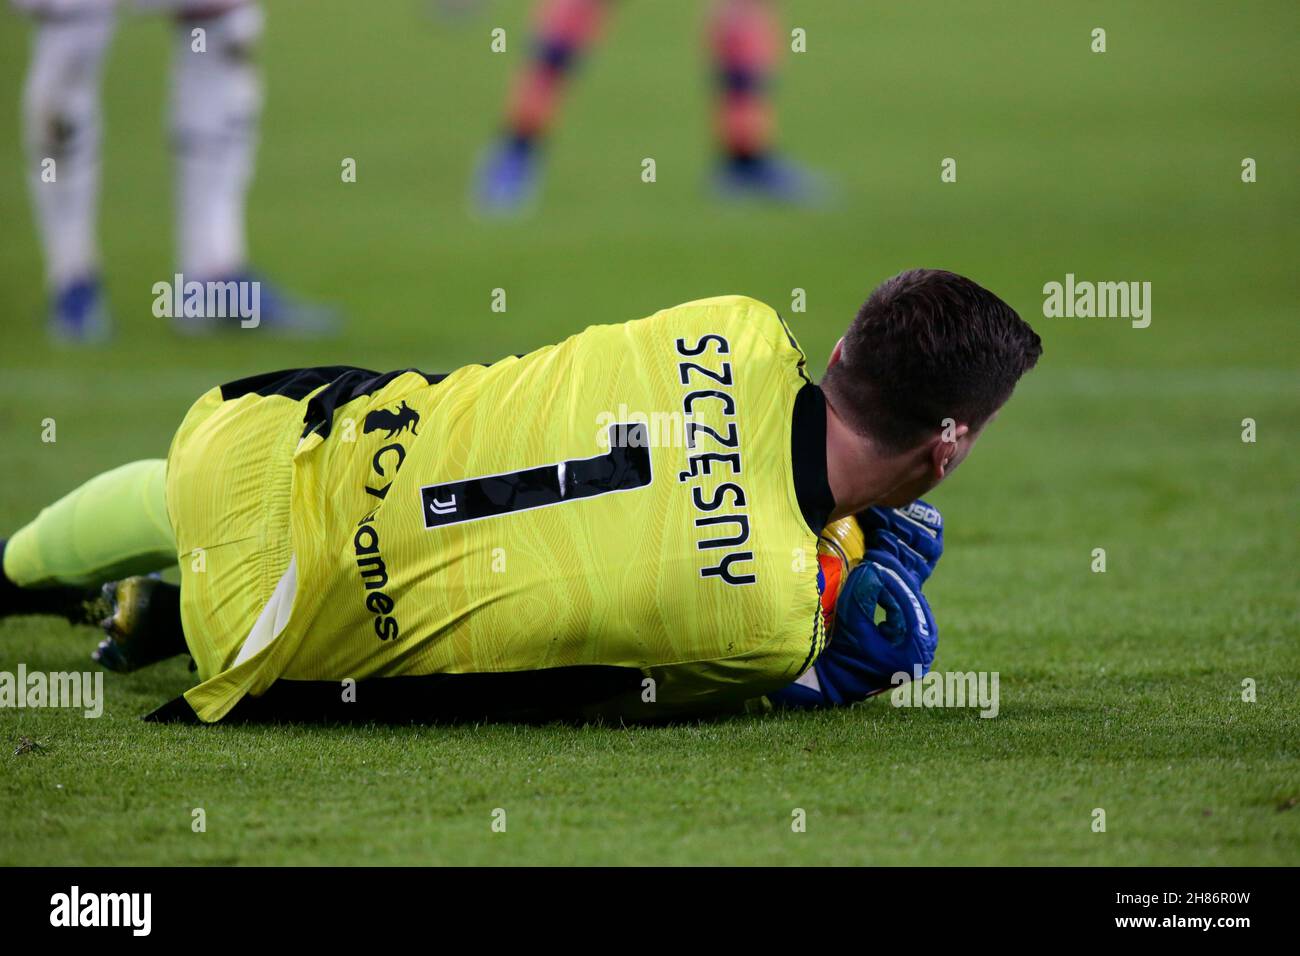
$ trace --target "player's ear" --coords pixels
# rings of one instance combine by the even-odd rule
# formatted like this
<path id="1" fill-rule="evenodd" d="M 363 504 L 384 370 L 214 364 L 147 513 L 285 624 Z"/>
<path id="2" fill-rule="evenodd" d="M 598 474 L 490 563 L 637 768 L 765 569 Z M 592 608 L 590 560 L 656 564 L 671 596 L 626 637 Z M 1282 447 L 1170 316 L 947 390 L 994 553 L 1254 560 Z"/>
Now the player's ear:
<path id="1" fill-rule="evenodd" d="M 828 369 L 841 361 L 844 340 L 842 336 L 837 342 L 833 349 L 827 364 Z"/>
<path id="2" fill-rule="evenodd" d="M 930 451 L 930 469 L 936 481 L 941 480 L 955 464 L 960 442 L 970 431 L 969 426 L 965 423 L 945 426 L 931 442 Z"/>

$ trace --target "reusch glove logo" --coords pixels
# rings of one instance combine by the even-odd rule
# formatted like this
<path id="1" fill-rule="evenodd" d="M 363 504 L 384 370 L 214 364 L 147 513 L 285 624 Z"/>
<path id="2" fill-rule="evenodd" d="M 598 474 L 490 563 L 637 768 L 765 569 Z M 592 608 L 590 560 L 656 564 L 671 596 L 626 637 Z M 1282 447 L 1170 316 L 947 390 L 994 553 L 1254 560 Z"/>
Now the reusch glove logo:
<path id="1" fill-rule="evenodd" d="M 905 507 L 894 510 L 903 516 L 911 519 L 923 525 L 926 531 L 932 535 L 942 527 L 942 517 L 938 509 L 918 499 Z"/>

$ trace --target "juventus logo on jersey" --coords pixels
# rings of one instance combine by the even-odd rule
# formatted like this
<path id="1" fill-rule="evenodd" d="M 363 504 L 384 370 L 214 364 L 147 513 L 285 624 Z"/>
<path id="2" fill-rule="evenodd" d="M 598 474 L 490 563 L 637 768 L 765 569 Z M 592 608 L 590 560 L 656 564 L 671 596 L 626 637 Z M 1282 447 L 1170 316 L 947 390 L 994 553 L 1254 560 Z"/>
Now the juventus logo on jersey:
<path id="1" fill-rule="evenodd" d="M 457 507 L 456 500 L 456 495 L 452 494 L 447 501 L 440 501 L 434 496 L 425 497 L 425 503 L 428 510 L 432 513 L 438 515 L 451 515 L 455 514 Z"/>

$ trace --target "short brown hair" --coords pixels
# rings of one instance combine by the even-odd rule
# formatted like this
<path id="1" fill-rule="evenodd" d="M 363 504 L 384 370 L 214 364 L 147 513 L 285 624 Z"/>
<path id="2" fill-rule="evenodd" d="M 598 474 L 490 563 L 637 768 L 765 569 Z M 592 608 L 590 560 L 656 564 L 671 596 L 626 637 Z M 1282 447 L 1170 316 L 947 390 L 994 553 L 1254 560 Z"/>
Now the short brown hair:
<path id="1" fill-rule="evenodd" d="M 828 369 L 822 384 L 834 409 L 851 427 L 894 451 L 906 450 L 940 428 L 947 417 L 978 430 L 1010 396 L 1019 378 L 1034 366 L 1042 352 L 1041 339 L 1013 309 L 995 295 L 967 278 L 943 270 L 913 269 L 886 280 L 871 293 L 845 335 L 840 361 Z"/>

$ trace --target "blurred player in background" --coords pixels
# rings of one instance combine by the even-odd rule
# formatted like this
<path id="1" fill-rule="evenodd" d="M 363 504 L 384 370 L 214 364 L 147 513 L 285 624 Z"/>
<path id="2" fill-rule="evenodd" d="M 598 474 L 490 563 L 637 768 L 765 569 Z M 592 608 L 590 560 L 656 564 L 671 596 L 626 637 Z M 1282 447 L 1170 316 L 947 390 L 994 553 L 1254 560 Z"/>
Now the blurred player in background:
<path id="1" fill-rule="evenodd" d="M 715 182 L 723 196 L 751 196 L 789 202 L 812 202 L 824 190 L 816 177 L 773 154 L 774 115 L 770 99 L 771 78 L 780 46 L 780 33 L 771 0 L 715 0 L 710 17 L 709 32 L 718 87 L 717 128 L 721 158 Z M 477 204 L 484 211 L 506 213 L 518 210 L 532 198 L 539 182 L 541 142 L 554 121 L 565 80 L 594 39 L 613 0 L 540 0 L 536 12 L 536 36 L 530 64 L 517 79 L 508 103 L 505 130 L 480 164 L 475 188 Z"/>
<path id="2" fill-rule="evenodd" d="M 61 340 L 94 341 L 107 337 L 110 327 L 96 235 L 102 129 L 101 88 L 105 55 L 115 27 L 118 0 L 12 0 L 16 8 L 34 16 L 33 49 L 22 99 L 29 183 L 43 250 L 50 299 L 48 317 L 51 333 Z M 186 278 L 202 282 L 250 282 L 256 278 L 249 268 L 245 232 L 245 201 L 253 166 L 262 96 L 260 74 L 252 56 L 263 29 L 263 10 L 252 0 L 134 0 L 133 8 L 175 13 L 170 132 L 176 167 L 176 216 L 177 266 Z M 334 323 L 330 311 L 291 300 L 260 282 L 261 322 L 289 331 L 321 332 Z M 213 325 L 209 319 L 179 319 L 186 331 L 205 331 Z"/>

